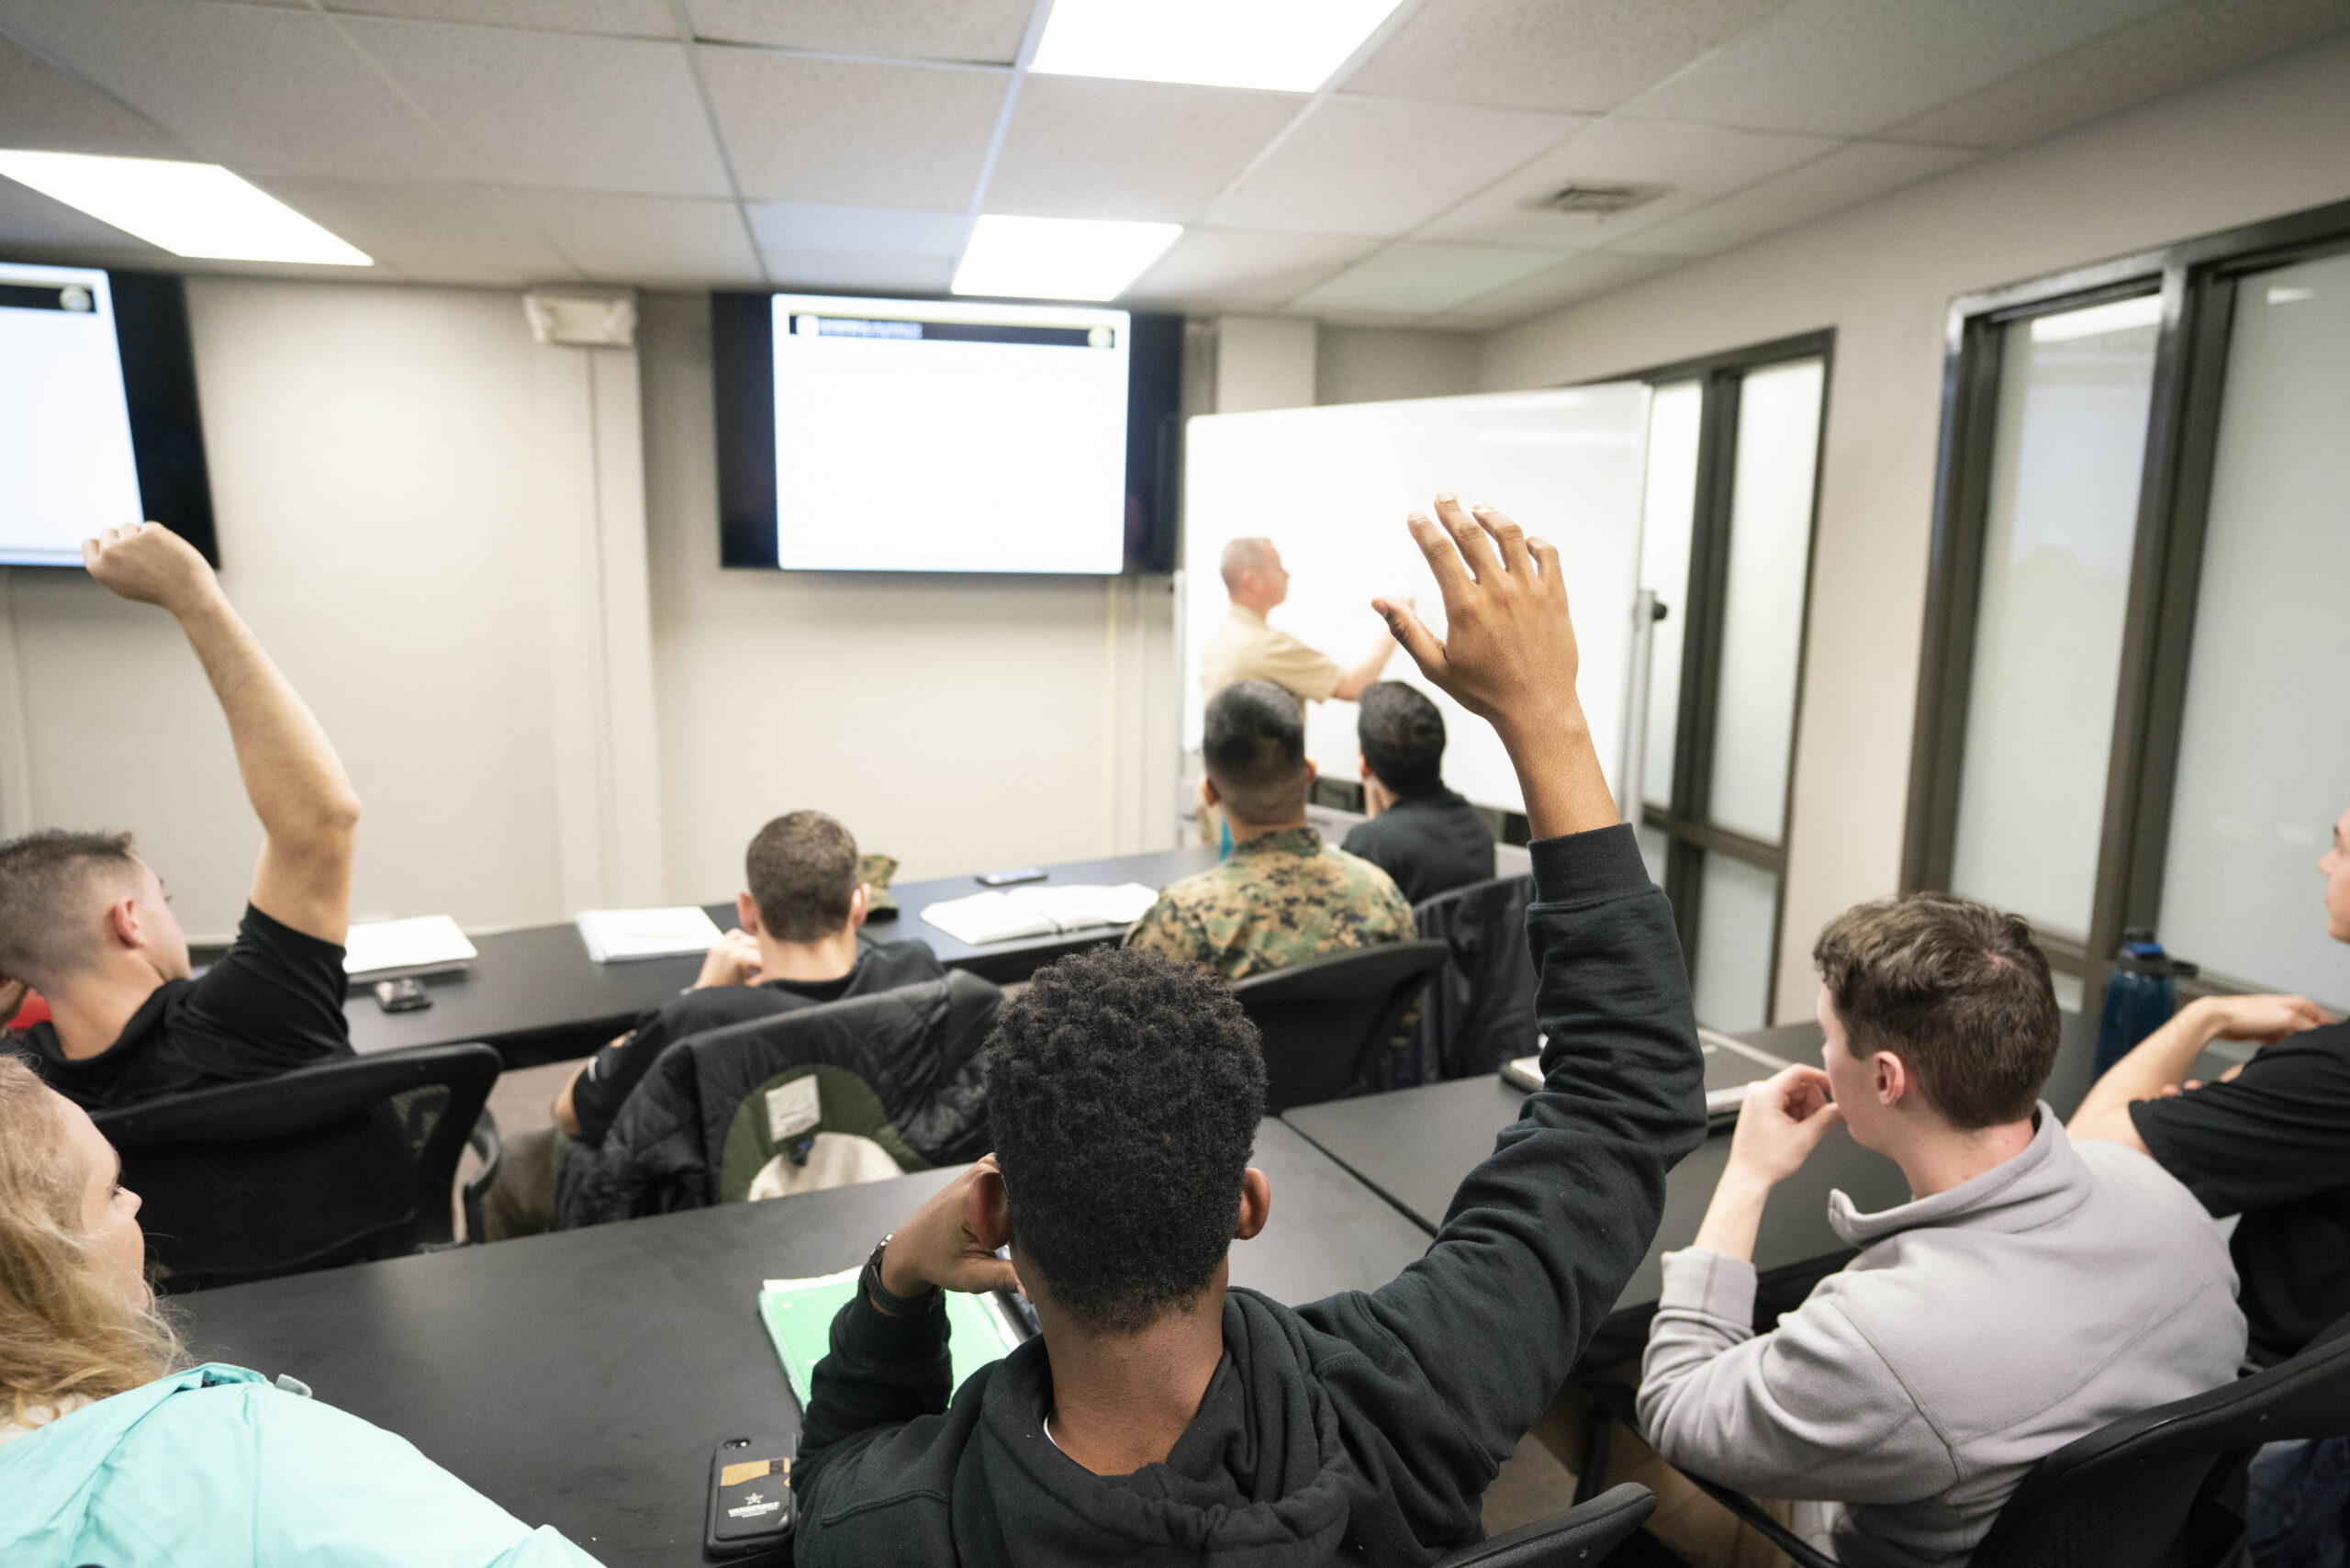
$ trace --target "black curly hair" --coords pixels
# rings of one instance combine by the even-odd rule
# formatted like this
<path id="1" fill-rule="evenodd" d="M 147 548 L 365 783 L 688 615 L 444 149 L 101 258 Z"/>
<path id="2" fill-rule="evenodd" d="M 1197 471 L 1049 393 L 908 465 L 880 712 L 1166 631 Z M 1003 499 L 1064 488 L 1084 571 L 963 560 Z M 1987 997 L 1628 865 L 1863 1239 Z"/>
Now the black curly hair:
<path id="1" fill-rule="evenodd" d="M 1242 1182 L 1264 1106 L 1265 1076 L 1257 1031 L 1224 984 L 1196 969 L 1149 952 L 1112 948 L 1067 958 L 1039 971 L 1028 990 L 1006 1004 L 987 1049 L 984 1070 L 991 1129 L 1018 1241 L 1059 1304 L 1088 1328 L 1130 1334 L 1197 1300 L 1233 1240 Z"/>

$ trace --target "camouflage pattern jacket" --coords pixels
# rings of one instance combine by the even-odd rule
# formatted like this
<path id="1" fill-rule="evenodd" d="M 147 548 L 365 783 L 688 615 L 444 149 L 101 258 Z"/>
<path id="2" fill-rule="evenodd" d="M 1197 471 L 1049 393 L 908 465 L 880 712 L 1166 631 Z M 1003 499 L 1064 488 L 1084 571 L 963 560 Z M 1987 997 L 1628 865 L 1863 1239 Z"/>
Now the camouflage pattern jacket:
<path id="1" fill-rule="evenodd" d="M 1126 937 L 1127 946 L 1162 953 L 1237 980 L 1328 954 L 1416 937 L 1415 913 L 1387 874 L 1368 861 L 1325 844 L 1316 829 L 1307 826 L 1270 834 L 1236 845 L 1229 857 L 1215 868 L 1168 886 Z"/>

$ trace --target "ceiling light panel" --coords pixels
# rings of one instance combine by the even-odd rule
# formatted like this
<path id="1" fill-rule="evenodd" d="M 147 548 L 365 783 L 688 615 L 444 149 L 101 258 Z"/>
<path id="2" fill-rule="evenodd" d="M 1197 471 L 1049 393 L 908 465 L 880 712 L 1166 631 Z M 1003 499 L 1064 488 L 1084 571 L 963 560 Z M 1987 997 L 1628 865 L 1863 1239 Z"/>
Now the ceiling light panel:
<path id="1" fill-rule="evenodd" d="M 1400 0 L 1056 0 L 1031 69 L 1042 73 L 1301 92 L 1318 89 L 1396 7 Z"/>
<path id="2" fill-rule="evenodd" d="M 371 257 L 218 164 L 39 151 L 0 151 L 0 174 L 183 257 L 361 266 L 373 265 Z"/>
<path id="3" fill-rule="evenodd" d="M 1159 257 L 1182 232 L 1178 224 L 1035 218 L 987 215 L 978 218 L 951 287 L 957 295 L 1105 301 L 1118 296 Z"/>

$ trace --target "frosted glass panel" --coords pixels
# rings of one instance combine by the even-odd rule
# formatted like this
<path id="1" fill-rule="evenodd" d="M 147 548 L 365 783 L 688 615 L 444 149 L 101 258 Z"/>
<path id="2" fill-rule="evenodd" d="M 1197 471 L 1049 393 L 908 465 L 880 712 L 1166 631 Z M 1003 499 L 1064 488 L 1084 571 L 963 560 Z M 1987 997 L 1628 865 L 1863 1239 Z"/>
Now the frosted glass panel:
<path id="1" fill-rule="evenodd" d="M 1639 586 L 1654 592 L 1668 610 L 1666 619 L 1653 626 L 1647 708 L 1642 779 L 1645 799 L 1663 805 L 1672 800 L 1684 638 L 1687 617 L 1687 581 L 1696 482 L 1703 387 L 1698 380 L 1687 380 L 1656 387 L 1651 405 Z"/>
<path id="2" fill-rule="evenodd" d="M 1740 399 L 1722 653 L 1708 815 L 1713 822 L 1775 845 L 1781 838 L 1792 745 L 1824 371 L 1823 361 L 1811 359 L 1753 372 L 1743 378 Z"/>
<path id="3" fill-rule="evenodd" d="M 2087 934 L 2092 905 L 2159 316 L 2159 298 L 2152 296 L 2015 322 L 2006 328 L 1952 879 L 1953 890 L 2078 939 Z"/>
<path id="4" fill-rule="evenodd" d="M 1665 834 L 1656 829 L 1643 826 L 1636 830 L 1639 846 L 1651 880 L 1662 889 L 1665 881 L 1669 842 Z"/>
<path id="5" fill-rule="evenodd" d="M 2350 1005 L 2350 950 L 2326 938 L 2317 861 L 2334 819 L 2350 799 L 2350 256 L 2336 256 L 2243 279 L 2237 288 L 2161 906 L 2161 935 L 2171 948 L 2228 976 Z"/>
<path id="6" fill-rule="evenodd" d="M 1767 1025 L 1766 1008 L 1774 954 L 1772 937 L 1776 907 L 1777 879 L 1771 873 L 1718 853 L 1705 857 L 1693 989 L 1696 1020 L 1724 1032 L 1757 1028 Z"/>

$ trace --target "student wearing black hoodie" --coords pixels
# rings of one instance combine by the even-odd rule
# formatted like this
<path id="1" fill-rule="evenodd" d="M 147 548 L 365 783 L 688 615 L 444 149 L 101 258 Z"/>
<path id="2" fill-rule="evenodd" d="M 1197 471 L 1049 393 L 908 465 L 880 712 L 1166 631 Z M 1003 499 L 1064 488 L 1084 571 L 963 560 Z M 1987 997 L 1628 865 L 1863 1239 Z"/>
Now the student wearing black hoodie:
<path id="1" fill-rule="evenodd" d="M 1539 967 L 1546 1083 L 1460 1188 L 1430 1252 L 1387 1286 L 1292 1308 L 1228 1283 L 1228 1242 L 1260 1231 L 1273 1201 L 1265 1175 L 1246 1166 L 1263 1092 L 1252 1029 L 1212 983 L 1141 952 L 1065 960 L 1007 1010 L 987 1068 L 996 1152 L 934 1197 L 877 1249 L 816 1372 L 794 1481 L 801 1495 L 798 1563 L 1050 1565 L 1120 1562 L 1315 1564 L 1345 1555 L 1377 1563 L 1425 1563 L 1479 1537 L 1482 1493 L 1554 1394 L 1654 1236 L 1670 1167 L 1703 1138 L 1700 1053 L 1671 913 L 1616 814 L 1574 691 L 1576 648 L 1557 553 L 1499 514 L 1438 496 L 1436 518 L 1409 521 L 1443 592 L 1449 637 L 1439 643 L 1403 602 L 1374 605 L 1432 681 L 1495 725 L 1518 771 L 1536 842 L 1528 934 Z M 952 1400 L 943 1288 L 976 1292 L 1021 1283 L 1036 1306 L 1044 1333 L 968 1380 Z"/>

